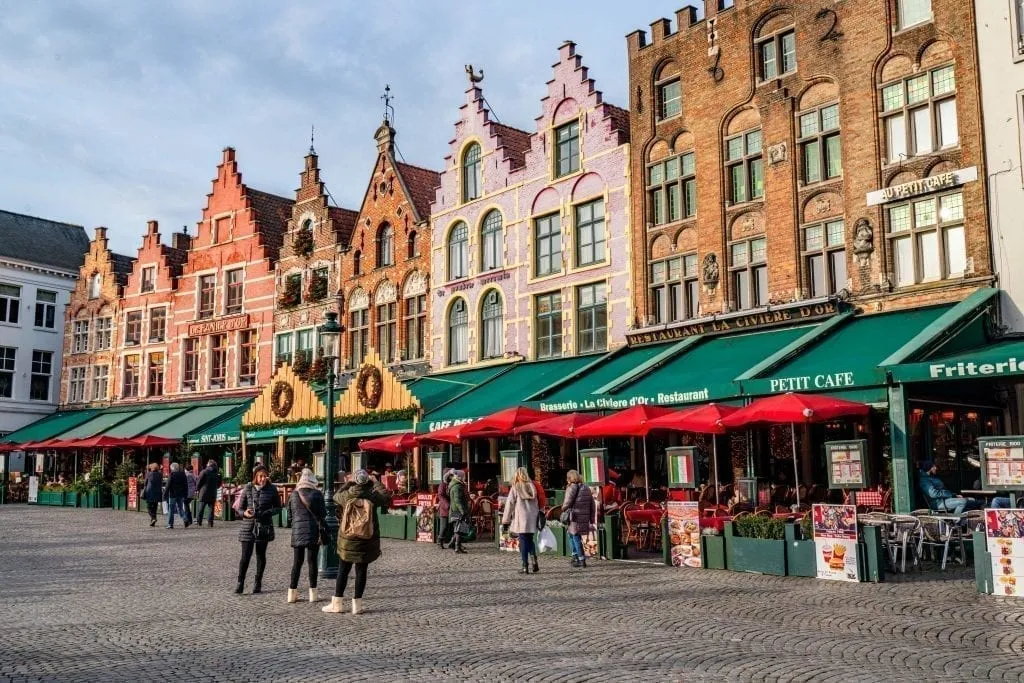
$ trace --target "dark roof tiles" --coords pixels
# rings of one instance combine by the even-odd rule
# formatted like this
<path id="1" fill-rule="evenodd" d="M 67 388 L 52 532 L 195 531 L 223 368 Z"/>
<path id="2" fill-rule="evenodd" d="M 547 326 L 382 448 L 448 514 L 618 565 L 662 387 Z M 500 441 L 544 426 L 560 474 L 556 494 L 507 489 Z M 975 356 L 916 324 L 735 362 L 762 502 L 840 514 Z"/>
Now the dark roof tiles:
<path id="1" fill-rule="evenodd" d="M 263 238 L 263 242 L 270 252 L 270 257 L 276 261 L 283 243 L 288 221 L 291 216 L 294 200 L 289 199 L 247 187 L 246 193 L 255 212 L 255 219 L 259 225 L 259 231 Z"/>
<path id="2" fill-rule="evenodd" d="M 434 197 L 436 188 L 440 186 L 440 173 L 435 171 L 396 161 L 395 166 L 403 181 L 420 220 L 429 220 L 431 203 Z"/>
<path id="3" fill-rule="evenodd" d="M 82 226 L 44 219 L 0 210 L 0 255 L 19 260 L 58 268 L 77 273 L 84 262 L 90 242 Z"/>

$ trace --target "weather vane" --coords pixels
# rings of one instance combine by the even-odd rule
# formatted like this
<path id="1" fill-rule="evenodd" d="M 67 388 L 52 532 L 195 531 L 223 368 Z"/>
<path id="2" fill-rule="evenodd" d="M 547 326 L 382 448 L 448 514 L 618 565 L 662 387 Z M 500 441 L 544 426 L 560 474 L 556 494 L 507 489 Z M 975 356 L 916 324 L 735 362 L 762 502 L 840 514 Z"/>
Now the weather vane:
<path id="1" fill-rule="evenodd" d="M 314 142 L 315 130 L 315 126 L 311 123 L 311 132 L 310 143 L 309 154 L 315 154 Z"/>
<path id="2" fill-rule="evenodd" d="M 393 98 L 390 94 L 390 86 L 386 83 L 384 94 L 380 97 L 384 102 L 384 119 L 387 123 L 392 121 L 394 113 L 394 107 L 390 104 Z"/>
<path id="3" fill-rule="evenodd" d="M 465 70 L 468 76 L 470 83 L 473 84 L 478 83 L 482 81 L 484 77 L 484 72 L 481 68 L 478 76 L 475 72 L 472 64 L 465 65 Z"/>

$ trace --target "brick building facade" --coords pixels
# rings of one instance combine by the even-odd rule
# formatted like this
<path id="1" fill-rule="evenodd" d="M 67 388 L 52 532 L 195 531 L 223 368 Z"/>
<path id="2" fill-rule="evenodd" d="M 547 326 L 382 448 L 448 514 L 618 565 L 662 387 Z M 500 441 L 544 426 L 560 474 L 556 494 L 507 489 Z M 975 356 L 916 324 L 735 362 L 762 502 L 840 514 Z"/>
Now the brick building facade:
<path id="1" fill-rule="evenodd" d="M 958 300 L 992 279 L 972 4 L 948 0 L 855 0 L 822 6 L 797 3 L 782 5 L 766 0 L 707 1 L 705 20 L 689 7 L 651 25 L 650 38 L 641 30 L 628 35 L 631 104 L 634 326 L 653 330 L 712 315 L 833 297 L 848 298 L 871 312 Z"/>

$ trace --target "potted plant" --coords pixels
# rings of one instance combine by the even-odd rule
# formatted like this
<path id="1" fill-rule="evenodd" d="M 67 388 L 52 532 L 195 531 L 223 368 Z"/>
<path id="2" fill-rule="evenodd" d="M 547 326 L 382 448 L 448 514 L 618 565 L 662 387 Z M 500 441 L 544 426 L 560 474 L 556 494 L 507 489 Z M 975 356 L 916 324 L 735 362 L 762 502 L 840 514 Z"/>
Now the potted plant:
<path id="1" fill-rule="evenodd" d="M 83 497 L 90 492 L 91 486 L 84 476 L 80 476 L 75 478 L 71 484 L 69 485 L 64 497 L 63 505 L 69 507 L 84 507 Z"/>
<path id="2" fill-rule="evenodd" d="M 134 463 L 126 460 L 117 466 L 111 485 L 112 500 L 114 509 L 123 510 L 127 510 L 127 486 L 129 478 L 135 476 L 134 467 Z"/>
<path id="3" fill-rule="evenodd" d="M 311 364 L 307 352 L 301 351 L 296 353 L 292 368 L 292 369 L 297 376 L 305 381 L 307 380 L 311 369 Z"/>
<path id="4" fill-rule="evenodd" d="M 285 280 L 285 286 L 283 291 L 279 297 L 279 305 L 283 308 L 290 308 L 298 305 L 301 301 L 301 279 L 297 277 L 290 277 Z"/>
<path id="5" fill-rule="evenodd" d="M 328 282 L 327 277 L 315 270 L 311 274 L 310 282 L 307 293 L 307 300 L 315 302 L 323 300 L 328 295 Z"/>
<path id="6" fill-rule="evenodd" d="M 786 571 L 785 523 L 770 517 L 748 515 L 726 523 L 724 531 L 726 550 L 726 563 L 730 570 L 743 571 L 784 576 Z"/>
<path id="7" fill-rule="evenodd" d="M 308 258 L 312 253 L 315 246 L 313 233 L 311 229 L 303 227 L 296 231 L 292 244 L 293 250 L 296 254 Z"/>
<path id="8" fill-rule="evenodd" d="M 57 484 L 45 484 L 38 493 L 37 504 L 41 505 L 62 506 L 65 494 L 65 490 L 64 486 Z"/>
<path id="9" fill-rule="evenodd" d="M 322 384 L 326 383 L 329 365 L 324 356 L 322 348 L 317 351 L 316 357 L 312 365 L 307 374 L 307 381 Z"/>

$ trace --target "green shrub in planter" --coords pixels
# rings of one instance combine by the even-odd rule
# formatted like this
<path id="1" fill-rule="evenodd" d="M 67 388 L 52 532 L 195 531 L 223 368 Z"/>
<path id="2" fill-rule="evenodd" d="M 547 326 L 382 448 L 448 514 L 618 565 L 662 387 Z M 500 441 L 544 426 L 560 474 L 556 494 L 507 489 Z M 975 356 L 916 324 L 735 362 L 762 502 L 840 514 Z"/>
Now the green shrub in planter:
<path id="1" fill-rule="evenodd" d="M 748 515 L 734 520 L 733 524 L 737 534 L 745 538 L 773 540 L 783 540 L 785 536 L 785 523 L 781 520 L 777 520 L 770 517 Z"/>

